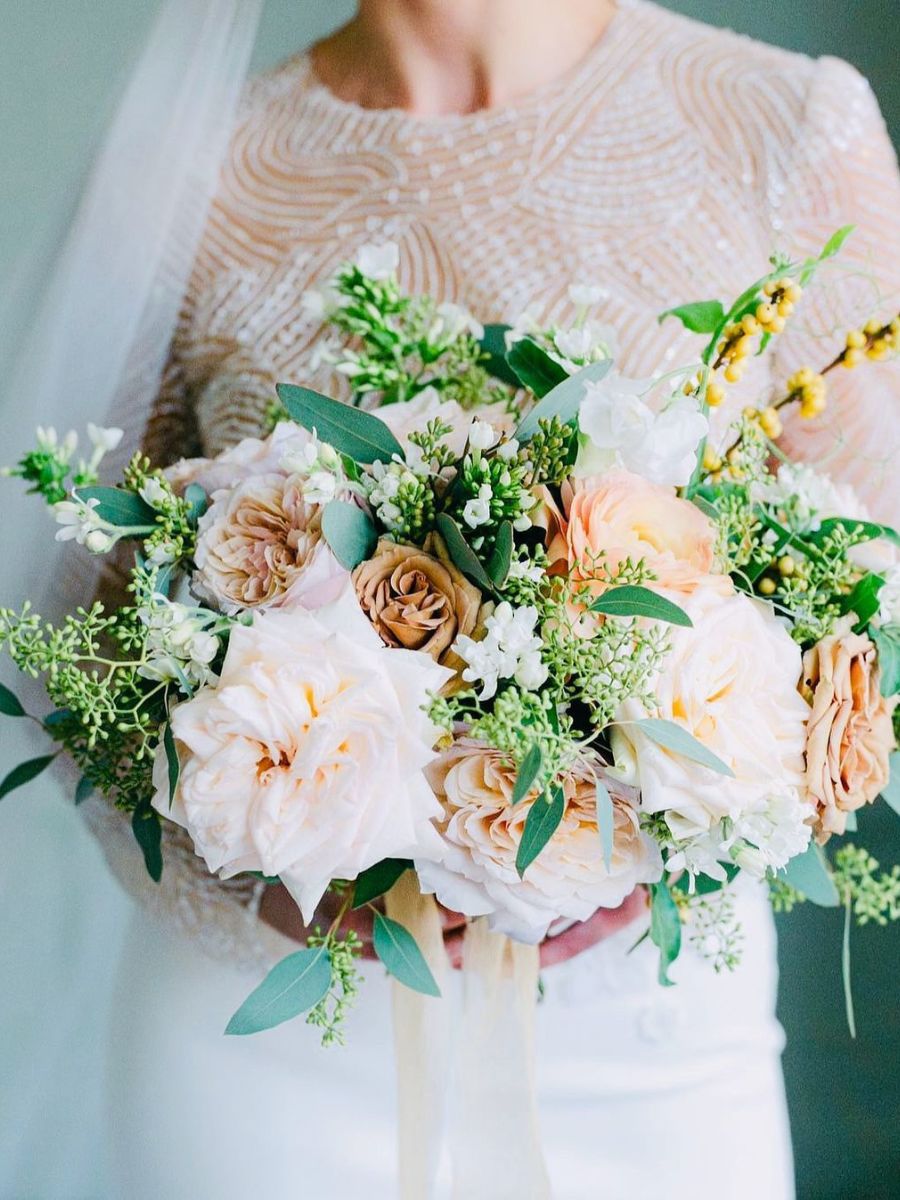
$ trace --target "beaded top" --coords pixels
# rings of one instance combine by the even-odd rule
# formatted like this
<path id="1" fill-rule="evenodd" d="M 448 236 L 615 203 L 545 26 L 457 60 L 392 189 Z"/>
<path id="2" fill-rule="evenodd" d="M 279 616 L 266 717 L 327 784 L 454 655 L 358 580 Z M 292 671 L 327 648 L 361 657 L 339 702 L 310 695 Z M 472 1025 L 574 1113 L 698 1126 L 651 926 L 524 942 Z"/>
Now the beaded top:
<path id="1" fill-rule="evenodd" d="M 656 315 L 669 305 L 719 296 L 727 302 L 762 274 L 775 247 L 796 255 L 817 252 L 834 229 L 852 221 L 860 227 L 832 275 L 811 291 L 768 355 L 753 361 L 716 416 L 720 429 L 742 404 L 768 396 L 800 365 L 818 369 L 833 358 L 844 331 L 869 316 L 896 314 L 900 289 L 900 180 L 884 126 L 868 84 L 850 67 L 836 59 L 812 60 L 702 25 L 639 0 L 622 3 L 606 33 L 572 71 L 517 103 L 466 115 L 422 119 L 399 110 L 368 110 L 339 99 L 317 80 L 308 54 L 301 55 L 249 84 L 145 442 L 160 462 L 191 452 L 213 453 L 260 430 L 277 381 L 300 382 L 335 395 L 345 384 L 321 357 L 322 329 L 298 302 L 304 289 L 330 275 L 365 242 L 395 240 L 401 248 L 400 282 L 408 290 L 463 303 L 482 321 L 512 321 L 529 305 L 540 319 L 565 324 L 576 315 L 566 292 L 572 282 L 601 285 L 604 295 L 594 315 L 617 330 L 619 369 L 641 377 L 692 361 L 700 340 Z M 882 518 L 896 519 L 899 376 L 895 364 L 868 364 L 837 375 L 826 415 L 788 430 L 789 449 L 855 481 Z M 192 861 L 188 853 L 155 895 L 174 887 L 181 907 L 190 902 Z M 209 926 L 209 883 L 196 889 L 207 915 L 190 923 Z"/>

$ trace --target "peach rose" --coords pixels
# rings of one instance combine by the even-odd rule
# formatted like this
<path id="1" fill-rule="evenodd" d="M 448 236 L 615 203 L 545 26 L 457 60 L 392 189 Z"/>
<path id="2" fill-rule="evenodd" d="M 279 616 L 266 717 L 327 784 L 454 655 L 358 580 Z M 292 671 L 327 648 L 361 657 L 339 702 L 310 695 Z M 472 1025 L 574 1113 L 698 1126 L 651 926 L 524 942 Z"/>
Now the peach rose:
<path id="1" fill-rule="evenodd" d="M 598 594 L 627 558 L 634 563 L 642 560 L 654 576 L 655 585 L 681 593 L 690 593 L 702 584 L 713 583 L 723 595 L 731 592 L 732 586 L 727 576 L 713 574 L 715 534 L 711 521 L 694 505 L 677 497 L 671 488 L 649 482 L 639 476 L 623 470 L 614 470 L 605 475 L 564 483 L 562 490 L 564 513 L 544 514 L 548 530 L 548 555 L 552 570 L 571 572 L 573 579 L 592 583 Z"/>
<path id="2" fill-rule="evenodd" d="M 321 507 L 304 499 L 300 478 L 275 473 L 251 476 L 231 490 L 218 491 L 199 524 L 193 587 L 199 595 L 228 612 L 275 607 L 296 607 L 315 608 L 336 598 L 348 576 L 321 536 Z"/>
<path id="3" fill-rule="evenodd" d="M 386 650 L 360 611 L 352 587 L 337 602 L 315 612 L 268 612 L 256 615 L 252 626 L 234 626 L 218 686 L 206 688 L 173 709 L 170 721 L 181 761 L 180 780 L 170 809 L 165 752 L 161 749 L 154 764 L 155 808 L 187 830 L 209 869 L 225 877 L 251 870 L 280 876 L 308 921 L 332 878 L 351 879 L 383 858 L 420 856 L 440 849 L 432 821 L 441 811 L 423 773 L 439 733 L 423 710 L 429 692 L 438 690 L 450 674 L 424 654 Z"/>
<path id="4" fill-rule="evenodd" d="M 427 768 L 426 772 L 444 812 L 437 824 L 444 848 L 437 861 L 415 861 L 422 891 L 435 893 L 441 904 L 472 916 L 487 915 L 492 928 L 524 942 L 539 942 L 556 919 L 585 920 L 601 907 L 617 907 L 637 885 L 659 879 L 662 867 L 657 846 L 639 830 L 635 792 L 608 780 L 614 806 L 614 832 L 611 868 L 607 872 L 597 825 L 594 780 L 588 772 L 572 773 L 565 782 L 566 809 L 560 826 L 521 880 L 514 865 L 523 830 L 534 796 L 512 806 L 515 771 L 500 752 L 473 739 L 461 738 Z"/>
<path id="5" fill-rule="evenodd" d="M 359 565 L 353 573 L 353 580 L 361 607 L 386 645 L 420 651 L 440 662 L 447 662 L 450 647 L 458 635 L 471 635 L 476 625 L 481 604 L 481 594 L 459 571 L 450 560 L 440 539 L 433 534 L 423 549 L 382 539 L 371 559 Z"/>
<path id="6" fill-rule="evenodd" d="M 853 616 L 847 616 L 839 623 L 834 633 L 818 642 L 803 658 L 803 684 L 812 705 L 806 748 L 806 781 L 810 795 L 817 807 L 815 830 L 817 840 L 822 844 L 834 833 L 845 833 L 847 814 L 875 800 L 889 779 L 889 757 L 895 745 L 892 723 L 893 700 L 884 699 L 880 691 L 880 670 L 875 646 L 868 636 L 853 633 Z"/>

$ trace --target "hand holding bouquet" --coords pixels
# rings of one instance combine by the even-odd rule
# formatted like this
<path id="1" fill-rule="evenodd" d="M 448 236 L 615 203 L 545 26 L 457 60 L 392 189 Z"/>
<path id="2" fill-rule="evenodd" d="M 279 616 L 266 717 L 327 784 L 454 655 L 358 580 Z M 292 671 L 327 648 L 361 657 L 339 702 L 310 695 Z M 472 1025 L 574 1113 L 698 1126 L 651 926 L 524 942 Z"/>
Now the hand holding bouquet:
<path id="1" fill-rule="evenodd" d="M 376 905 L 407 869 L 444 905 L 522 942 L 538 942 L 561 923 L 583 921 L 646 885 L 662 983 L 691 928 L 718 969 L 734 965 L 739 950 L 727 890 L 740 870 L 769 882 L 781 906 L 804 896 L 882 922 L 900 912 L 900 882 L 857 846 L 845 845 L 829 863 L 820 847 L 880 795 L 900 809 L 889 766 L 900 671 L 900 581 L 895 532 L 870 520 L 857 498 L 808 467 L 786 461 L 777 446 L 783 409 L 820 413 L 829 370 L 897 349 L 900 322 L 879 320 L 848 334 L 846 350 L 824 372 L 798 371 L 781 396 L 763 398 L 713 447 L 707 419 L 749 354 L 777 336 L 818 266 L 839 250 L 843 230 L 814 262 L 780 260 L 730 306 L 708 301 L 671 310 L 691 330 L 709 339 L 697 363 L 643 382 L 616 373 L 610 332 L 589 318 L 590 289 L 572 289 L 582 314 L 574 329 L 481 326 L 463 309 L 400 292 L 393 247 L 370 247 L 303 303 L 342 337 L 323 350 L 354 390 L 350 405 L 293 384 L 280 384 L 269 436 L 161 471 L 136 454 L 120 487 L 100 486 L 96 468 L 116 432 L 92 430 L 96 454 L 75 466 L 75 441 L 46 431 L 14 470 L 54 507 L 60 533 L 99 554 L 126 540 L 134 549 L 129 603 L 107 612 L 99 602 L 52 627 L 29 609 L 0 612 L 0 639 L 22 671 L 44 676 L 55 710 L 43 725 L 84 771 L 79 796 L 95 788 L 128 813 L 152 877 L 161 878 L 161 821 L 183 825 L 210 871 L 226 877 L 248 872 L 286 885 L 308 924 L 328 889 L 341 897 L 335 922 L 275 968 L 232 1020 L 232 1032 L 253 1032 L 304 1011 L 330 1035 L 354 983 L 355 936 L 341 937 L 341 918 L 352 907 L 373 907 L 375 949 L 389 971 L 408 986 L 433 994 L 438 987 L 411 934 Z M 47 766 L 49 755 L 18 768 L 0 788 L 4 793 Z M 20 717 L 22 705 L 4 690 L 2 711 Z"/>

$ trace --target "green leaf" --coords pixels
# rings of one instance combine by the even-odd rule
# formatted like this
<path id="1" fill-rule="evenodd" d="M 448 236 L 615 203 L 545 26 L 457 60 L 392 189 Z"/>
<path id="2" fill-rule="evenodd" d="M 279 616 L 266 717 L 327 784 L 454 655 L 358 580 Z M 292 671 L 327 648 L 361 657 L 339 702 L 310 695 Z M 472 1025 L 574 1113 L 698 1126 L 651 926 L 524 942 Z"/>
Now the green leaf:
<path id="1" fill-rule="evenodd" d="M 519 379 L 507 361 L 505 335 L 512 327 L 505 324 L 489 324 L 484 327 L 484 333 L 479 343 L 486 358 L 482 360 L 483 365 L 490 375 L 518 389 L 520 383 Z"/>
<path id="2" fill-rule="evenodd" d="M 275 1027 L 314 1007 L 329 991 L 332 975 L 330 957 L 324 946 L 296 951 L 278 962 L 232 1016 L 225 1030 L 226 1035 L 244 1036 Z"/>
<path id="3" fill-rule="evenodd" d="M 509 572 L 512 557 L 513 541 L 513 533 L 512 524 L 508 521 L 504 521 L 498 528 L 494 548 L 487 566 L 487 572 L 494 584 L 499 588 L 505 583 Z"/>
<path id="4" fill-rule="evenodd" d="M 878 660 L 881 672 L 881 691 L 883 696 L 891 697 L 900 692 L 900 625 L 890 624 L 870 631 L 878 652 Z"/>
<path id="5" fill-rule="evenodd" d="M 159 882 L 162 876 L 163 864 L 161 849 L 161 824 L 158 813 L 148 805 L 135 809 L 132 816 L 132 830 L 142 852 L 147 872 L 155 882 Z"/>
<path id="6" fill-rule="evenodd" d="M 564 814 L 565 802 L 563 790 L 559 787 L 555 787 L 549 800 L 544 796 L 538 797 L 532 804 L 525 821 L 516 858 L 516 868 L 521 878 L 525 872 L 549 841 L 561 822 Z"/>
<path id="7" fill-rule="evenodd" d="M 180 775 L 180 766 L 174 736 L 171 729 L 171 722 L 167 720 L 163 732 L 163 741 L 167 762 L 167 774 L 169 801 L 170 809 L 174 802 Z"/>
<path id="8" fill-rule="evenodd" d="M 855 231 L 855 226 L 851 224 L 843 226 L 839 229 L 829 238 L 819 256 L 819 261 L 823 261 L 836 255 L 841 249 L 848 238 Z"/>
<path id="9" fill-rule="evenodd" d="M 590 605 L 590 611 L 611 616 L 632 617 L 644 617 L 686 627 L 692 627 L 692 621 L 684 610 L 666 598 L 645 587 L 634 585 L 623 585 L 609 589 Z"/>
<path id="10" fill-rule="evenodd" d="M 421 993 L 436 997 L 440 997 L 440 990 L 429 967 L 414 938 L 404 926 L 376 911 L 374 919 L 373 944 L 376 953 L 388 972 L 406 986 Z"/>
<path id="11" fill-rule="evenodd" d="M 321 519 L 322 534 L 339 562 L 348 570 L 352 570 L 372 555 L 377 544 L 377 533 L 369 516 L 355 503 L 334 499 L 325 505 Z"/>
<path id="12" fill-rule="evenodd" d="M 719 863 L 726 875 L 725 880 L 715 879 L 703 873 L 699 873 L 693 877 L 687 872 L 682 873 L 672 886 L 672 890 L 676 890 L 689 894 L 693 893 L 700 895 L 714 894 L 732 882 L 740 872 L 740 868 L 736 864 L 728 862 Z"/>
<path id="13" fill-rule="evenodd" d="M 506 356 L 508 365 L 521 384 L 540 398 L 544 396 L 569 377 L 563 366 L 551 357 L 530 338 L 523 338 L 515 343 Z"/>
<path id="14" fill-rule="evenodd" d="M 711 520 L 715 522 L 719 520 L 720 515 L 718 510 L 715 505 L 703 496 L 695 493 L 691 498 L 692 503 Z"/>
<path id="15" fill-rule="evenodd" d="M 155 527 L 157 514 L 141 497 L 134 492 L 121 488 L 101 486 L 86 486 L 75 489 L 74 494 L 82 500 L 98 499 L 99 503 L 94 510 L 101 519 L 117 527 L 136 527 L 149 530 Z"/>
<path id="16" fill-rule="evenodd" d="M 841 901 L 823 851 L 816 843 L 811 842 L 806 851 L 792 858 L 784 868 L 777 873 L 778 877 L 806 897 L 811 903 L 824 907 L 837 907 Z"/>
<path id="17" fill-rule="evenodd" d="M 668 969 L 680 954 L 682 933 L 680 917 L 677 905 L 665 881 L 650 885 L 651 905 L 650 938 L 660 951 L 658 978 L 662 986 L 673 986 L 674 982 L 669 978 Z"/>
<path id="18" fill-rule="evenodd" d="M 277 384 L 277 394 L 293 419 L 342 454 L 346 454 L 357 463 L 369 464 L 377 460 L 389 463 L 395 456 L 404 459 L 402 447 L 387 425 L 373 414 L 353 407 L 304 387 L 287 384 Z"/>
<path id="19" fill-rule="evenodd" d="M 198 483 L 190 483 L 184 491 L 184 499 L 189 506 L 188 519 L 191 526 L 195 527 L 208 506 L 208 497 L 204 489 Z"/>
<path id="20" fill-rule="evenodd" d="M 491 593 L 495 593 L 495 586 L 478 557 L 468 544 L 458 524 L 446 512 L 437 515 L 436 523 L 437 529 L 443 538 L 450 556 L 455 565 L 482 590 Z"/>
<path id="21" fill-rule="evenodd" d="M 889 779 L 881 794 L 882 798 L 900 817 L 900 751 L 896 751 L 891 754 L 889 761 Z"/>
<path id="22" fill-rule="evenodd" d="M 531 439 L 538 431 L 540 421 L 555 418 L 566 424 L 576 418 L 588 384 L 601 381 L 608 373 L 612 365 L 611 359 L 585 366 L 573 376 L 568 376 L 544 396 L 525 416 L 515 432 L 516 439 L 524 443 Z"/>
<path id="23" fill-rule="evenodd" d="M 845 814 L 845 833 L 858 832 L 858 826 L 857 815 L 855 811 L 850 811 Z"/>
<path id="24" fill-rule="evenodd" d="M 543 764 L 543 754 L 540 744 L 534 743 L 528 750 L 518 771 L 511 798 L 511 802 L 514 806 L 524 800 L 532 789 L 541 772 Z"/>
<path id="25" fill-rule="evenodd" d="M 11 770 L 0 783 L 0 800 L 13 791 L 23 786 L 38 776 L 53 762 L 55 755 L 47 755 L 28 760 L 20 764 Z"/>
<path id="26" fill-rule="evenodd" d="M 841 599 L 841 610 L 845 613 L 853 612 L 857 617 L 857 631 L 861 631 L 878 611 L 880 606 L 880 592 L 884 585 L 885 581 L 884 577 L 873 573 L 868 573 L 857 582 L 850 594 Z"/>
<path id="27" fill-rule="evenodd" d="M 27 715 L 25 710 L 16 696 L 9 688 L 0 683 L 0 714 L 12 717 L 22 717 Z"/>
<path id="28" fill-rule="evenodd" d="M 353 908 L 357 909 L 373 901 L 390 890 L 400 877 L 414 865 L 411 861 L 391 858 L 380 862 L 360 873 L 355 882 Z"/>
<path id="29" fill-rule="evenodd" d="M 655 718 L 643 718 L 634 722 L 647 737 L 663 748 L 728 777 L 735 777 L 732 769 L 681 726 L 671 721 Z"/>
<path id="30" fill-rule="evenodd" d="M 91 780 L 85 775 L 79 781 L 77 785 L 74 797 L 74 802 L 76 806 L 81 804 L 95 791 L 95 786 Z"/>
<path id="31" fill-rule="evenodd" d="M 613 803 L 609 792 L 605 785 L 599 778 L 595 778 L 596 804 L 596 815 L 598 830 L 600 835 L 605 867 L 608 873 L 611 868 L 614 834 L 614 812 Z"/>
<path id="32" fill-rule="evenodd" d="M 830 535 L 839 529 L 858 536 L 867 541 L 883 538 L 895 545 L 900 545 L 900 536 L 894 529 L 889 526 L 873 522 L 841 517 L 831 517 L 822 521 L 818 529 L 809 535 L 809 540 L 816 544 L 821 544 Z"/>
<path id="33" fill-rule="evenodd" d="M 683 326 L 691 332 L 702 334 L 714 334 L 725 319 L 725 310 L 720 300 L 712 300 L 692 303 L 667 310 L 660 314 L 658 320 L 661 324 L 667 317 L 673 316 L 680 320 Z"/>

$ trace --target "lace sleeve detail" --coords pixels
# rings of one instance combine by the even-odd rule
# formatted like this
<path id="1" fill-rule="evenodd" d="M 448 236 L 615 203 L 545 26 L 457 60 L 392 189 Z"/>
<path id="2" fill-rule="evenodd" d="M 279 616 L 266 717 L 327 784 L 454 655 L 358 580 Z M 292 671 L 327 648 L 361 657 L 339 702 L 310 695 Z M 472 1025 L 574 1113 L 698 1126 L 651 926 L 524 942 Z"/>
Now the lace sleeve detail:
<path id="1" fill-rule="evenodd" d="M 823 58 L 812 73 L 804 120 L 784 168 L 788 199 L 784 212 L 782 239 L 792 253 L 817 254 L 830 234 L 847 223 L 857 227 L 832 268 L 820 274 L 777 348 L 779 380 L 804 364 L 820 370 L 843 348 L 845 334 L 874 316 L 889 321 L 900 309 L 900 174 L 878 105 L 867 81 L 845 62 Z M 892 523 L 900 519 L 900 479 L 896 467 L 900 441 L 900 368 L 896 361 L 865 362 L 854 369 L 837 368 L 828 374 L 829 406 L 822 418 L 808 423 L 794 416 L 785 434 L 785 450 L 853 484 L 877 517 Z"/>

